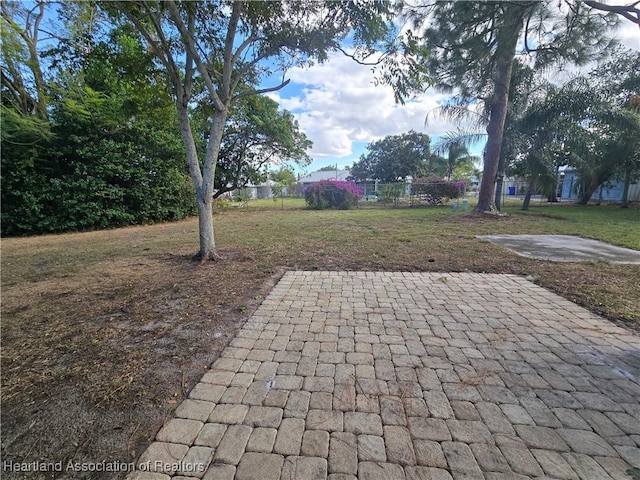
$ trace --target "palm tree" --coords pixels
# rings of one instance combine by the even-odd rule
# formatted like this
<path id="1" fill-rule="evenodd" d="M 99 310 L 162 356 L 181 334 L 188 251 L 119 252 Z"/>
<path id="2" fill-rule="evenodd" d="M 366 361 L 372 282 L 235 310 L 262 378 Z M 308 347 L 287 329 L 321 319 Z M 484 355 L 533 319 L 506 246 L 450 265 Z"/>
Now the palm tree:
<path id="1" fill-rule="evenodd" d="M 457 168 L 466 166 L 472 168 L 473 166 L 474 160 L 478 158 L 469 154 L 467 147 L 460 143 L 454 143 L 449 146 L 446 159 L 444 175 L 449 182 L 454 172 Z"/>
<path id="2" fill-rule="evenodd" d="M 520 156 L 524 163 L 524 169 L 531 179 L 552 188 L 555 183 L 557 167 L 563 164 L 573 166 L 580 176 L 578 204 L 586 204 L 601 185 L 624 178 L 625 183 L 640 175 L 640 115 L 629 100 L 630 95 L 640 90 L 640 75 L 635 73 L 640 62 L 640 53 L 619 54 L 610 62 L 599 67 L 588 75 L 576 78 L 560 88 L 548 87 L 545 95 L 536 99 L 525 110 L 513 125 L 519 141 Z"/>

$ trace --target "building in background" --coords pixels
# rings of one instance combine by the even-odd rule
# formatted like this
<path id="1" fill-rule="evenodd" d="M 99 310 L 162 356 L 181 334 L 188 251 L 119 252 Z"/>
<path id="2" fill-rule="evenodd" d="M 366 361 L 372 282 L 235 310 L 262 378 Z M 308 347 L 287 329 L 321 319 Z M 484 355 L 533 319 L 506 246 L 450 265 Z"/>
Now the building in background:
<path id="1" fill-rule="evenodd" d="M 329 180 L 340 181 L 346 181 L 350 174 L 350 170 L 346 169 L 342 170 L 337 169 L 335 170 L 320 170 L 309 174 L 299 179 L 298 182 L 302 187 L 303 191 L 307 186 L 317 183 L 321 181 Z"/>
<path id="2" fill-rule="evenodd" d="M 578 171 L 570 167 L 559 167 L 559 183 L 558 187 L 559 197 L 562 200 L 577 200 L 579 196 L 580 181 Z M 593 194 L 591 198 L 592 201 L 621 202 L 624 188 L 624 182 L 614 180 L 600 186 Z M 640 202 L 640 182 L 636 181 L 631 183 L 629 186 L 628 201 L 633 202 Z"/>

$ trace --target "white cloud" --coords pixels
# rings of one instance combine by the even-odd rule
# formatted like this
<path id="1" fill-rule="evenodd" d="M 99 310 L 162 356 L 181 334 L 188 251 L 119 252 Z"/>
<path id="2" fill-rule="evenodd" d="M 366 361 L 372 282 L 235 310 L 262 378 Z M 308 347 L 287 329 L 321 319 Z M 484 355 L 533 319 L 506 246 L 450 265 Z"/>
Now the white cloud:
<path id="1" fill-rule="evenodd" d="M 371 67 L 361 65 L 340 54 L 336 54 L 324 63 L 307 69 L 295 68 L 287 73 L 293 84 L 282 91 L 269 95 L 283 107 L 293 112 L 304 132 L 315 143 L 311 152 L 312 157 L 347 157 L 353 153 L 352 141 L 369 142 L 391 135 L 400 134 L 412 129 L 427 133 L 431 136 L 440 135 L 455 128 L 452 124 L 434 120 L 425 125 L 426 115 L 448 96 L 431 91 L 402 105 L 395 104 L 392 87 L 384 85 L 375 85 Z"/>
<path id="2" fill-rule="evenodd" d="M 623 46 L 630 49 L 635 50 L 640 50 L 640 38 L 638 25 L 628 20 L 622 19 L 619 28 L 616 30 L 615 35 Z"/>
<path id="3" fill-rule="evenodd" d="M 310 154 L 315 158 L 344 158 L 354 155 L 353 142 L 369 142 L 391 135 L 401 134 L 412 129 L 429 134 L 432 138 L 457 129 L 457 125 L 438 118 L 432 113 L 429 117 L 429 122 L 425 125 L 426 116 L 451 96 L 430 89 L 420 96 L 407 101 L 405 105 L 395 104 L 392 87 L 384 85 L 375 85 L 375 79 L 370 66 L 361 65 L 341 54 L 335 54 L 326 62 L 306 69 L 293 67 L 287 75 L 291 80 L 291 85 L 280 91 L 268 95 L 280 103 L 281 107 L 293 112 L 302 129 L 314 144 Z M 622 44 L 630 48 L 640 49 L 637 25 L 623 21 L 616 33 Z"/>

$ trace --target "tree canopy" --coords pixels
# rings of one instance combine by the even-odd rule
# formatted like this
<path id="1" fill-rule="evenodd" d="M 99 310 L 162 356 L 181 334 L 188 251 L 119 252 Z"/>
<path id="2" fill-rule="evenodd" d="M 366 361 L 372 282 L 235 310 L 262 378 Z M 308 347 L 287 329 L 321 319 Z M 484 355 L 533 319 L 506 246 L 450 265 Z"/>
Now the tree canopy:
<path id="1" fill-rule="evenodd" d="M 45 116 L 34 105 L 25 111 L 20 105 L 30 104 L 7 92 L 11 89 L 3 76 L 2 93 L 3 126 L 2 131 L 2 234 L 18 234 L 92 229 L 183 218 L 194 213 L 193 191 L 189 181 L 171 98 L 143 44 L 125 27 L 111 29 L 101 38 L 91 37 L 89 49 L 79 48 L 71 32 L 61 25 L 58 33 L 61 39 L 54 50 L 44 45 L 38 51 L 37 60 L 45 58 L 50 65 L 41 90 L 46 100 Z M 26 90 L 18 95 L 41 95 L 35 87 L 28 87 L 36 81 L 32 75 L 26 75 L 22 81 Z M 3 21 L 11 22 L 26 21 L 27 15 L 19 12 L 7 19 L 13 12 L 3 8 Z M 29 72 L 28 59 L 23 58 L 16 63 L 19 72 Z M 39 12 L 50 4 L 38 3 L 35 12 Z"/>
<path id="2" fill-rule="evenodd" d="M 502 154 L 512 172 L 528 179 L 530 194 L 535 184 L 542 193 L 553 199 L 557 186 L 559 166 L 567 166 L 577 170 L 581 179 L 579 186 L 580 202 L 585 204 L 599 186 L 614 180 L 624 180 L 625 184 L 638 177 L 638 126 L 638 112 L 633 106 L 633 100 L 640 92 L 638 69 L 640 65 L 640 53 L 617 49 L 610 60 L 602 63 L 589 73 L 575 77 L 562 85 L 555 85 L 525 68 L 521 69 L 523 74 L 513 79 L 510 100 L 510 109 L 503 144 Z M 527 208 L 528 195 L 523 208 Z"/>
<path id="3" fill-rule="evenodd" d="M 351 177 L 358 181 L 377 180 L 384 182 L 394 182 L 405 179 L 410 176 L 417 176 L 422 174 L 431 156 L 430 147 L 430 137 L 426 134 L 420 133 L 412 131 L 399 135 L 388 136 L 380 140 L 372 142 L 367 145 L 368 153 L 362 155 L 358 161 L 354 163 L 351 169 Z"/>
<path id="4" fill-rule="evenodd" d="M 215 175 L 213 199 L 234 190 L 242 188 L 250 184 L 258 184 L 267 179 L 268 171 L 277 166 L 296 164 L 302 167 L 306 166 L 312 161 L 307 151 L 313 144 L 300 129 L 297 121 L 290 112 L 280 109 L 278 103 L 264 95 L 253 95 L 241 98 L 232 108 L 226 123 L 220 149 Z M 199 105 L 192 114 L 192 123 L 200 125 L 199 139 L 206 138 L 208 127 L 206 119 L 211 115 L 211 106 Z M 199 140 L 198 148 L 201 155 L 205 154 L 206 142 Z"/>
<path id="5" fill-rule="evenodd" d="M 425 28 L 420 46 L 429 50 L 430 55 L 425 58 L 426 67 L 435 80 L 437 88 L 449 92 L 458 91 L 455 100 L 460 106 L 482 101 L 487 117 L 487 143 L 484 156 L 484 168 L 477 211 L 485 211 L 494 208 L 494 190 L 499 168 L 514 59 L 520 54 L 533 56 L 535 68 L 545 68 L 555 63 L 569 61 L 580 65 L 593 60 L 611 44 L 607 31 L 616 24 L 617 16 L 613 13 L 596 15 L 582 3 L 569 1 L 556 3 L 532 1 L 522 2 L 495 2 L 491 1 L 463 2 L 436 1 L 423 4 L 405 6 L 405 13 L 419 29 Z"/>
<path id="6" fill-rule="evenodd" d="M 172 38 L 155 35 L 154 41 L 166 40 L 177 69 L 186 68 L 189 61 L 174 49 L 180 42 L 180 29 L 168 16 L 175 6 L 187 20 L 202 9 L 199 21 L 214 20 L 218 6 L 227 19 L 217 18 L 218 26 L 229 20 L 230 13 L 222 3 L 152 3 L 122 5 L 127 17 L 114 4 L 68 3 L 54 11 L 54 3 L 40 1 L 30 5 L 2 1 L 2 150 L 2 234 L 14 234 L 99 228 L 181 218 L 195 213 L 196 199 L 193 177 L 207 171 L 205 159 L 212 155 L 211 144 L 212 119 L 224 120 L 215 161 L 220 166 L 210 178 L 215 195 L 265 178 L 269 167 L 287 162 L 307 163 L 310 143 L 290 113 L 279 109 L 276 102 L 258 94 L 256 83 L 265 70 L 256 64 L 237 76 L 233 101 L 229 97 L 223 117 L 208 94 L 204 76 L 194 69 L 179 77 L 188 83 L 179 91 L 190 95 L 178 97 L 161 60 L 129 16 L 152 29 L 156 19 L 161 32 L 165 27 Z M 254 32 L 252 40 L 260 43 L 241 45 L 233 72 L 247 68 L 247 50 L 265 58 L 276 52 L 269 47 L 263 54 L 253 49 L 266 47 L 265 39 L 254 30 L 269 21 L 252 10 L 258 17 L 254 26 L 235 26 L 245 33 Z M 207 26 L 211 38 L 200 38 L 216 53 L 225 40 L 212 24 Z M 211 58 L 209 76 L 217 86 L 221 81 L 214 71 L 223 65 Z M 295 45 L 280 53 L 282 62 L 290 62 Z M 191 172 L 184 152 L 194 151 Z M 289 37 L 278 40 L 284 47 L 293 39 Z M 234 8 L 253 9 L 252 5 L 238 5 Z M 176 100 L 186 108 L 176 109 Z M 262 13 L 270 16 L 269 5 Z"/>
<path id="7" fill-rule="evenodd" d="M 288 79 L 267 87 L 257 86 L 263 78 L 285 72 L 288 67 L 325 60 L 331 50 L 341 50 L 340 42 L 350 34 L 355 45 L 367 53 L 392 30 L 388 18 L 389 6 L 388 2 L 322 2 L 312 1 L 246 2 L 235 1 L 177 2 L 171 0 L 164 2 L 116 2 L 108 4 L 108 8 L 115 6 L 140 33 L 164 70 L 172 86 L 190 173 L 195 188 L 199 222 L 200 249 L 195 257 L 205 261 L 217 257 L 211 208 L 216 168 L 220 157 L 225 125 L 234 105 L 244 97 L 277 90 L 287 85 Z M 199 154 L 190 116 L 190 104 L 195 101 L 210 103 L 214 109 L 210 117 L 204 156 Z"/>

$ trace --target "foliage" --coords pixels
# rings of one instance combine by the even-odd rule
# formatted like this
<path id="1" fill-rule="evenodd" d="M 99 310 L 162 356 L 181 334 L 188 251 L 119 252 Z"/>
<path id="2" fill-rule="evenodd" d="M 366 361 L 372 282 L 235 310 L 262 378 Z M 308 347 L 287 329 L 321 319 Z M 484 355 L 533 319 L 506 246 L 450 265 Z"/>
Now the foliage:
<path id="1" fill-rule="evenodd" d="M 614 13 L 640 26 L 640 8 L 637 7 L 638 3 L 634 1 L 629 3 L 626 5 L 612 5 L 594 0 L 584 0 L 584 3 L 595 10 L 597 10 Z M 637 468 L 632 470 L 638 470 Z"/>
<path id="2" fill-rule="evenodd" d="M 601 65 L 587 75 L 575 78 L 561 87 L 545 84 L 528 96 L 528 100 L 522 104 L 510 127 L 510 149 L 514 158 L 518 159 L 515 164 L 521 174 L 529 175 L 547 191 L 555 189 L 558 166 L 567 165 L 577 168 L 580 178 L 580 203 L 586 203 L 599 186 L 614 180 L 629 180 L 640 177 L 640 115 L 630 106 L 630 99 L 640 91 L 640 76 L 637 72 L 640 65 L 640 53 L 618 51 L 612 60 Z"/>
<path id="3" fill-rule="evenodd" d="M 569 61 L 578 64 L 584 64 L 594 59 L 611 45 L 606 31 L 617 23 L 616 14 L 594 15 L 580 2 L 560 2 L 556 5 L 549 2 L 452 2 L 438 1 L 412 5 L 406 4 L 405 12 L 418 28 L 424 28 L 423 40 L 418 46 L 430 50 L 431 54 L 426 60 L 427 69 L 436 82 L 437 88 L 447 92 L 457 91 L 451 112 L 459 118 L 471 106 L 483 103 L 480 118 L 486 117 L 487 141 L 484 159 L 484 169 L 477 210 L 484 211 L 493 208 L 495 183 L 498 175 L 514 60 L 517 54 L 531 55 L 536 69 L 544 69 L 556 63 Z"/>
<path id="4" fill-rule="evenodd" d="M 269 178 L 275 183 L 271 186 L 274 196 L 282 196 L 284 192 L 285 188 L 290 188 L 296 181 L 296 176 L 294 172 L 288 168 L 282 167 L 278 170 L 270 173 Z"/>
<path id="5" fill-rule="evenodd" d="M 399 183 L 386 184 L 380 185 L 378 189 L 375 193 L 378 202 L 384 203 L 388 203 L 397 202 L 402 195 L 407 185 L 403 182 Z"/>
<path id="6" fill-rule="evenodd" d="M 368 153 L 361 156 L 359 161 L 355 162 L 351 169 L 351 177 L 358 181 L 376 180 L 389 183 L 405 179 L 410 176 L 419 175 L 426 167 L 431 156 L 430 149 L 430 139 L 427 134 L 419 133 L 412 130 L 404 134 L 389 136 L 377 141 L 372 142 L 367 145 Z"/>
<path id="7" fill-rule="evenodd" d="M 445 177 L 448 181 L 453 177 L 458 180 L 464 178 L 468 179 L 472 175 L 476 173 L 474 162 L 479 158 L 469 154 L 469 151 L 462 141 L 449 141 L 445 140 L 434 147 L 434 153 L 447 152 L 446 157 L 434 156 L 434 173 L 439 176 Z"/>
<path id="8" fill-rule="evenodd" d="M 325 209 L 338 209 L 343 210 L 352 208 L 356 206 L 359 199 L 362 198 L 362 190 L 356 186 L 354 182 L 346 181 L 340 181 L 324 180 L 308 186 L 305 191 L 305 199 L 309 208 L 318 210 Z"/>
<path id="9" fill-rule="evenodd" d="M 310 1 L 248 2 L 140 2 L 112 2 L 105 4 L 105 8 L 116 11 L 133 24 L 163 67 L 167 78 L 172 86 L 190 173 L 194 184 L 198 208 L 200 249 L 195 257 L 203 261 L 217 258 L 211 204 L 214 194 L 217 163 L 223 150 L 223 132 L 232 108 L 245 97 L 278 90 L 287 85 L 288 80 L 269 87 L 258 87 L 263 79 L 276 77 L 292 66 L 302 66 L 327 59 L 330 51 L 341 50 L 340 42 L 349 35 L 356 50 L 356 56 L 368 56 L 381 40 L 385 40 L 393 29 L 389 17 L 389 2 L 324 2 Z M 213 111 L 207 120 L 204 155 L 197 150 L 190 108 L 194 101 L 210 103 Z"/>
<path id="10" fill-rule="evenodd" d="M 214 199 L 228 192 L 264 182 L 267 178 L 267 168 L 290 163 L 294 163 L 300 166 L 307 166 L 311 161 L 307 151 L 313 144 L 300 129 L 297 121 L 289 111 L 279 109 L 278 103 L 264 95 L 252 95 L 241 98 L 233 107 L 227 120 L 222 139 L 215 174 L 215 185 Z M 209 127 L 207 119 L 211 116 L 212 106 L 203 103 L 195 108 L 192 114 L 192 124 L 196 125 L 199 131 L 199 152 L 201 157 L 205 155 Z"/>
<path id="11" fill-rule="evenodd" d="M 252 199 L 252 189 L 248 188 L 239 188 L 241 189 L 234 190 L 233 193 L 233 198 L 236 202 L 245 203 Z"/>
<path id="12" fill-rule="evenodd" d="M 12 109 L 22 115 L 32 115 L 43 120 L 47 120 L 47 99 L 45 79 L 38 52 L 38 44 L 40 40 L 40 26 L 45 16 L 47 3 L 40 0 L 31 5 L 21 2 L 12 2 L 2 1 L 1 6 L 0 31 L 2 42 L 2 55 L 0 56 L 2 96 L 2 104 L 11 105 Z"/>
<path id="13" fill-rule="evenodd" d="M 112 29 L 102 42 L 93 42 L 90 52 L 76 50 L 73 42 L 61 42 L 58 49 L 47 54 L 56 67 L 47 83 L 49 109 L 47 120 L 20 112 L 11 104 L 3 106 L 2 205 L 2 235 L 9 235 L 94 229 L 185 218 L 194 214 L 193 190 L 185 168 L 184 151 L 176 127 L 172 103 L 164 84 L 158 81 L 152 60 L 141 43 L 126 28 Z"/>
<path id="14" fill-rule="evenodd" d="M 463 181 L 448 181 L 438 177 L 432 177 L 428 179 L 414 179 L 411 186 L 413 195 L 425 195 L 433 198 L 452 199 L 463 197 L 466 191 L 467 182 Z"/>

